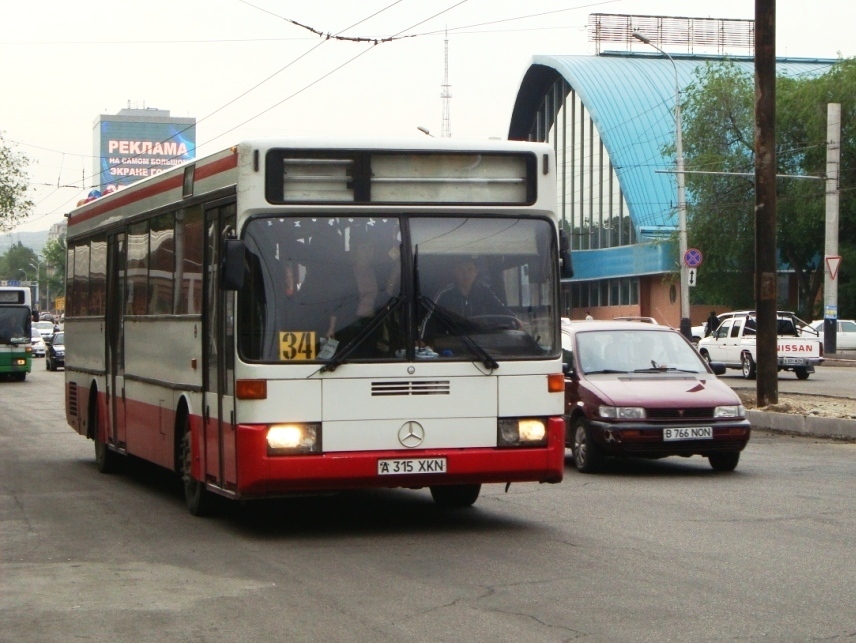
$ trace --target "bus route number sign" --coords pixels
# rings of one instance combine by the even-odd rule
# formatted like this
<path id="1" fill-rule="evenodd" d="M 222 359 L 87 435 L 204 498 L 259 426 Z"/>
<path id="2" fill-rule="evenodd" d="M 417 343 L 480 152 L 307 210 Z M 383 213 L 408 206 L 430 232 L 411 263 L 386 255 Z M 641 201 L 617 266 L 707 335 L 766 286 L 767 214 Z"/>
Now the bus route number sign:
<path id="1" fill-rule="evenodd" d="M 315 337 L 316 333 L 313 331 L 285 331 L 279 333 L 279 353 L 281 361 L 297 361 L 314 360 L 316 357 L 316 346 Z"/>

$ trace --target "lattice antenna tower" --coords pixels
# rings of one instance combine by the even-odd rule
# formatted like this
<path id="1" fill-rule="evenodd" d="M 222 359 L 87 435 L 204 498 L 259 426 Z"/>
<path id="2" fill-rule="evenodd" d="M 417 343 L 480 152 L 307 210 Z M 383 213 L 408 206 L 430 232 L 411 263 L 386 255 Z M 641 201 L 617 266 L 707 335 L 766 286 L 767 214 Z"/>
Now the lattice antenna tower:
<path id="1" fill-rule="evenodd" d="M 446 29 L 444 43 L 444 81 L 442 87 L 441 97 L 442 101 L 442 117 L 441 138 L 450 138 L 451 134 L 450 111 L 451 87 L 449 83 L 448 31 Z"/>

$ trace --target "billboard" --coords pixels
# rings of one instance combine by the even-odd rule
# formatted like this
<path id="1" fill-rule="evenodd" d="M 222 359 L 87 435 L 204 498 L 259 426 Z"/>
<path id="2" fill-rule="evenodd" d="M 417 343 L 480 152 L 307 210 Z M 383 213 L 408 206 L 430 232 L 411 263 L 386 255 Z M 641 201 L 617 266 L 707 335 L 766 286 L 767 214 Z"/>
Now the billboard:
<path id="1" fill-rule="evenodd" d="M 97 131 L 98 176 L 96 183 L 102 191 L 109 185 L 124 186 L 144 178 L 160 173 L 195 157 L 196 138 L 195 119 L 179 118 L 171 119 L 167 117 L 156 119 L 102 116 Z"/>

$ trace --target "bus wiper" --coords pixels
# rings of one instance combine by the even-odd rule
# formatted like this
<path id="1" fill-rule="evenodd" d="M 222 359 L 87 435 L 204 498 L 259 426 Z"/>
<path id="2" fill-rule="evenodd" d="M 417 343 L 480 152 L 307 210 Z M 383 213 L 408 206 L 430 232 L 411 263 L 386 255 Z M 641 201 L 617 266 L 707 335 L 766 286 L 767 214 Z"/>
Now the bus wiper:
<path id="1" fill-rule="evenodd" d="M 400 306 L 404 299 L 401 295 L 397 295 L 389 300 L 350 341 L 343 346 L 320 370 L 320 372 L 331 372 L 344 362 L 355 349 L 380 326 L 380 324 Z"/>
<path id="2" fill-rule="evenodd" d="M 458 317 L 437 304 L 429 298 L 419 294 L 417 301 L 429 311 L 429 317 L 434 316 L 451 332 L 462 340 L 466 347 L 478 357 L 487 369 L 495 370 L 499 368 L 499 363 L 480 345 L 468 334 L 469 329 L 465 325 L 465 320 Z"/>

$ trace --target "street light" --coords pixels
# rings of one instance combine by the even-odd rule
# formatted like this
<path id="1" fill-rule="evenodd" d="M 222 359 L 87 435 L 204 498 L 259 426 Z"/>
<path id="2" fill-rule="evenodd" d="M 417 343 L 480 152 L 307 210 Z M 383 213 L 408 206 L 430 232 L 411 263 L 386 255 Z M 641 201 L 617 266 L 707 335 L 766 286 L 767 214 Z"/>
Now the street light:
<path id="1" fill-rule="evenodd" d="M 685 191 L 684 162 L 682 147 L 682 137 L 680 88 L 676 63 L 670 55 L 652 42 L 649 38 L 638 32 L 633 32 L 632 36 L 645 44 L 649 45 L 665 56 L 673 65 L 675 76 L 676 173 L 678 210 L 679 257 L 680 275 L 680 307 L 681 313 L 680 330 L 689 340 L 691 336 L 691 328 L 689 298 L 689 268 L 685 261 L 687 250 L 687 217 Z"/>

